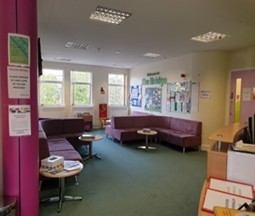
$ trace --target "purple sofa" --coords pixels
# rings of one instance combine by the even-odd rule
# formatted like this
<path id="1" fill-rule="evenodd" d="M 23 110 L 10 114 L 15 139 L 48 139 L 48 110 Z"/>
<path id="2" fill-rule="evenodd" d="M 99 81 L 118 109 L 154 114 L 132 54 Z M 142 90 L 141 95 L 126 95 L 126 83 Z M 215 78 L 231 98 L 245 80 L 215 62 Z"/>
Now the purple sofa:
<path id="1" fill-rule="evenodd" d="M 186 147 L 199 147 L 201 144 L 202 127 L 202 123 L 198 121 L 177 118 L 165 116 L 147 115 L 139 115 L 137 116 L 113 116 L 111 120 L 111 125 L 105 128 L 105 133 L 113 138 L 113 140 L 117 140 L 122 143 L 123 142 L 144 139 L 144 136 L 137 133 L 137 130 L 140 130 L 144 128 L 149 128 L 158 132 L 157 136 L 156 136 L 159 141 L 163 141 L 170 145 L 172 144 L 178 146 L 182 147 L 184 153 Z"/>
<path id="2" fill-rule="evenodd" d="M 45 119 L 39 120 L 39 158 L 40 160 L 50 156 L 51 155 L 56 155 L 63 156 L 65 160 L 74 160 L 83 161 L 80 155 L 75 149 L 76 145 L 84 144 L 79 141 L 78 137 L 84 133 L 84 118 L 64 118 L 62 119 Z"/>

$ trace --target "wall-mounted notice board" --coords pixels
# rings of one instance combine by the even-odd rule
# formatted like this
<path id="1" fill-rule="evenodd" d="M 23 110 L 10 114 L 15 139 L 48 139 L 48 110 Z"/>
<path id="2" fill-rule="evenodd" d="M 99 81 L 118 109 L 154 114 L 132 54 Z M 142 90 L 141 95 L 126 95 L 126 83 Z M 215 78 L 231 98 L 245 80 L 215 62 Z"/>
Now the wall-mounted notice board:
<path id="1" fill-rule="evenodd" d="M 191 81 L 187 81 L 183 82 L 176 82 L 168 83 L 167 86 L 167 111 L 170 112 L 177 112 L 190 113 L 191 109 Z"/>
<path id="2" fill-rule="evenodd" d="M 140 85 L 133 85 L 132 87 L 131 85 L 130 92 L 130 100 L 131 106 L 140 107 L 142 106 L 142 86 Z"/>

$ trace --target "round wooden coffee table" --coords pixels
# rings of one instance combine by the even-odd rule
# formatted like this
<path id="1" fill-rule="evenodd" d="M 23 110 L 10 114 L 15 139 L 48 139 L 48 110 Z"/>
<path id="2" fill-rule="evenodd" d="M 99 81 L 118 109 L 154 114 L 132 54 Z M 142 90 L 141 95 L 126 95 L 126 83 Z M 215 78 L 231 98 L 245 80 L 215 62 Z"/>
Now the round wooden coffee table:
<path id="1" fill-rule="evenodd" d="M 93 158 L 101 159 L 101 157 L 96 154 L 98 153 L 93 153 L 92 149 L 92 145 L 94 141 L 98 141 L 103 139 L 103 137 L 99 135 L 95 135 L 92 137 L 85 137 L 81 136 L 80 135 L 79 140 L 86 142 L 90 142 L 89 143 L 88 145 L 87 143 L 85 144 L 89 146 L 89 155 L 87 157 L 86 156 L 84 160 L 86 160 L 95 157 Z"/>
<path id="2" fill-rule="evenodd" d="M 65 178 L 68 177 L 74 176 L 78 174 L 82 171 L 83 167 L 83 164 L 79 162 L 79 165 L 74 168 L 76 169 L 72 170 L 66 171 L 65 170 L 55 173 L 50 172 L 42 168 L 40 168 L 40 174 L 43 176 L 50 178 L 58 178 L 59 180 L 59 192 L 58 196 L 42 199 L 41 202 L 58 202 L 58 207 L 57 212 L 61 212 L 62 207 L 62 203 L 65 201 L 78 201 L 82 200 L 82 197 L 78 196 L 73 196 L 65 195 Z"/>
<path id="3" fill-rule="evenodd" d="M 151 130 L 149 131 L 145 130 L 147 131 L 142 130 L 138 130 L 137 133 L 140 134 L 145 135 L 145 147 L 144 145 L 142 146 L 138 146 L 139 149 L 152 150 L 156 150 L 157 148 L 153 146 L 149 146 L 148 143 L 148 138 L 149 136 L 153 136 L 157 134 L 157 131 Z"/>

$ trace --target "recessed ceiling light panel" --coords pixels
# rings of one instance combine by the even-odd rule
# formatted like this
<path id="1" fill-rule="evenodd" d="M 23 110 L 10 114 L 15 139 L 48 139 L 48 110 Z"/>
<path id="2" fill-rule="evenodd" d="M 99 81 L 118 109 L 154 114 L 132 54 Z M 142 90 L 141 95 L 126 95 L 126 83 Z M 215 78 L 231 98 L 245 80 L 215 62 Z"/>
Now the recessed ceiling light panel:
<path id="1" fill-rule="evenodd" d="M 56 61 L 67 62 L 71 62 L 71 59 L 70 58 L 56 57 L 55 59 Z"/>
<path id="2" fill-rule="evenodd" d="M 82 49 L 87 50 L 87 49 L 89 46 L 89 44 L 78 43 L 74 42 L 67 42 L 65 45 L 65 47 L 69 48 Z"/>
<path id="3" fill-rule="evenodd" d="M 114 9 L 104 7 L 100 6 L 97 6 L 96 10 L 90 15 L 89 19 L 99 21 L 108 23 L 113 24 L 119 24 L 133 14 L 131 13 L 122 11 Z"/>
<path id="4" fill-rule="evenodd" d="M 218 40 L 220 40 L 225 38 L 228 36 L 225 34 L 214 32 L 207 32 L 207 33 L 193 37 L 193 38 L 190 39 L 193 40 L 206 43 L 211 42 Z"/>
<path id="5" fill-rule="evenodd" d="M 160 57 L 161 55 L 157 53 L 153 53 L 147 52 L 149 53 L 146 53 L 142 56 L 152 58 Z"/>

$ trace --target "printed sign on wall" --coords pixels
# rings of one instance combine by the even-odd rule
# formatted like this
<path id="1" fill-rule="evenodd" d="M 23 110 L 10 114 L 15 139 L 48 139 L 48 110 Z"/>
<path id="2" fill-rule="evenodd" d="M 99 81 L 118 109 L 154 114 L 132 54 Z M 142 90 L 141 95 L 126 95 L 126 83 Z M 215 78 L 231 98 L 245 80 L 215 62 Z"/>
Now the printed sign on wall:
<path id="1" fill-rule="evenodd" d="M 29 68 L 22 67 L 8 66 L 8 94 L 9 98 L 30 98 L 30 73 Z"/>
<path id="2" fill-rule="evenodd" d="M 10 105 L 9 108 L 9 132 L 10 136 L 20 136 L 31 135 L 31 118 L 30 105 Z"/>

